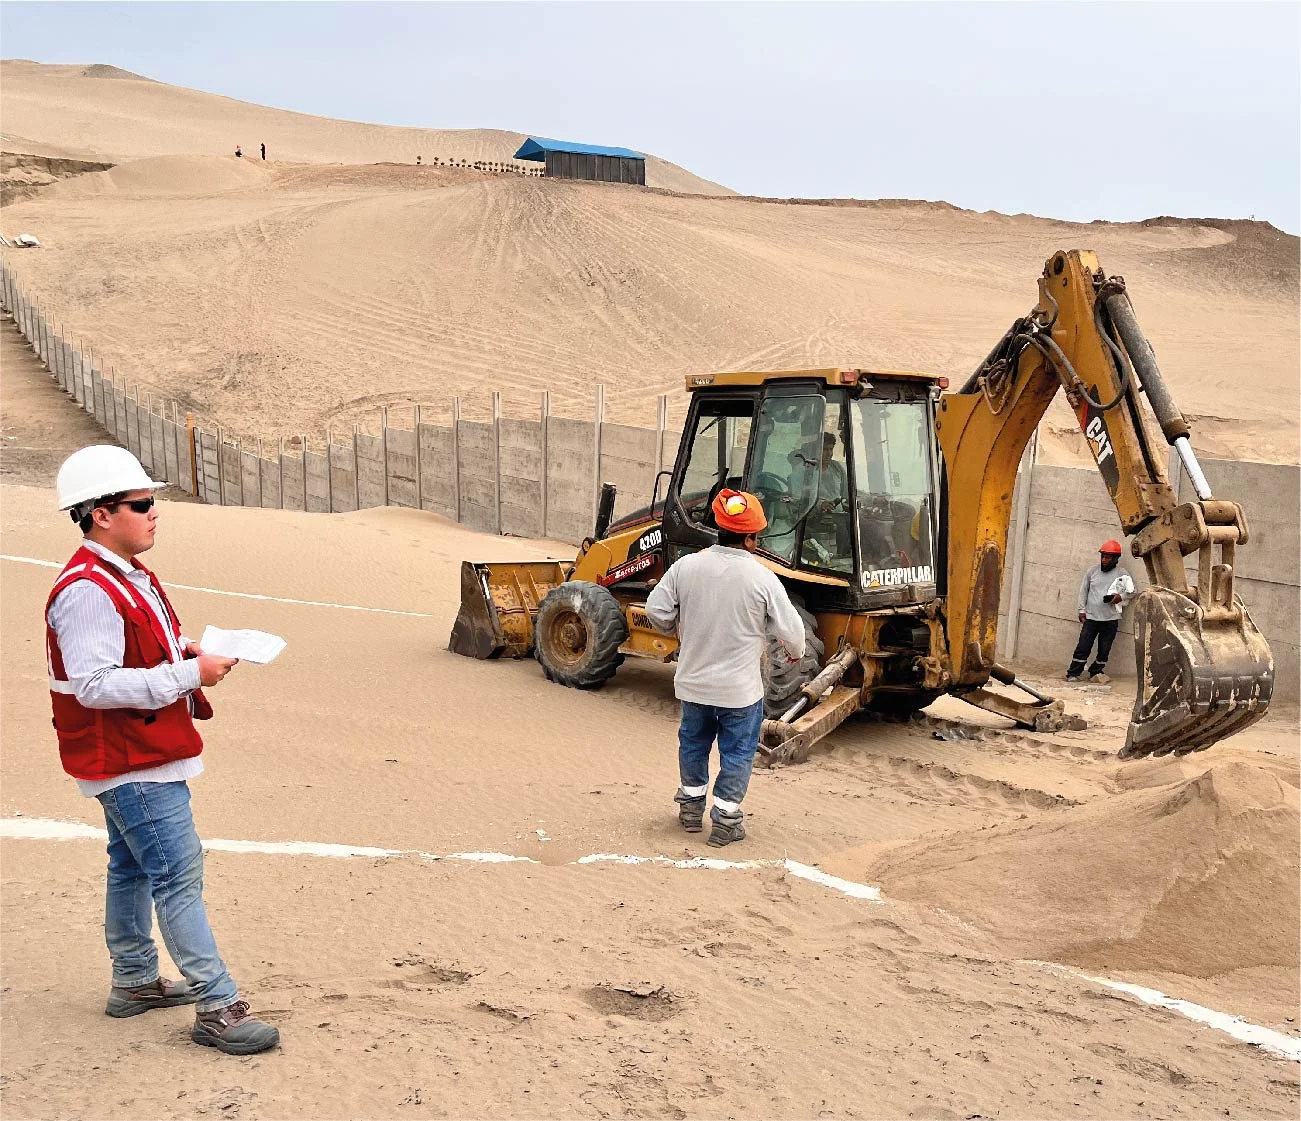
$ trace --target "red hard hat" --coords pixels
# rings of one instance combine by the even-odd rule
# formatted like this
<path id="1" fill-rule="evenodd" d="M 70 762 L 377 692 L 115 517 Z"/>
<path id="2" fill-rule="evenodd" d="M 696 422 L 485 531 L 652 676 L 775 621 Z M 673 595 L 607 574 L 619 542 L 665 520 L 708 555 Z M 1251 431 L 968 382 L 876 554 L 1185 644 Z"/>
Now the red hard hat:
<path id="1" fill-rule="evenodd" d="M 712 509 L 716 522 L 720 529 L 736 533 L 749 534 L 758 533 L 766 527 L 767 521 L 759 499 L 753 494 L 730 489 L 723 489 L 712 502 Z"/>
<path id="2" fill-rule="evenodd" d="M 1114 539 L 1109 539 L 1102 544 L 1099 551 L 1102 554 L 1116 555 L 1117 556 L 1122 555 L 1123 549 L 1120 543 Z"/>

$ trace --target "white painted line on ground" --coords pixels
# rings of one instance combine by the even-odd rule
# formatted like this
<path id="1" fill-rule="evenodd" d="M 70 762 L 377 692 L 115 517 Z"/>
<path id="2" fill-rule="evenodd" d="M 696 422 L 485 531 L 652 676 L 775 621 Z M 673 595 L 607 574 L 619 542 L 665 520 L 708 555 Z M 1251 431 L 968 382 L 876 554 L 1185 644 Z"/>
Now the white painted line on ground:
<path id="1" fill-rule="evenodd" d="M 230 591 L 163 581 L 164 587 L 229 597 L 294 605 L 324 607 L 354 611 L 420 618 L 432 618 L 433 614 L 427 613 L 344 604 L 324 601 L 313 601 L 251 593 Z M 56 569 L 65 567 L 62 563 L 12 555 L 0 554 L 0 560 Z"/>
<path id="2" fill-rule="evenodd" d="M 1025 960 L 1026 964 L 1078 978 L 1130 995 L 1146 1004 L 1167 1009 L 1288 1061 L 1301 1062 L 1301 1040 L 1220 1012 L 1137 985 L 1100 978 L 1056 963 Z M 878 887 L 836 877 L 790 859 L 733 861 L 712 857 L 676 858 L 599 853 L 580 857 L 570 863 L 577 865 L 609 863 L 717 870 L 752 870 L 778 866 L 795 876 L 863 901 L 884 902 Z M 260 842 L 240 840 L 204 839 L 204 849 L 237 853 L 314 856 L 332 858 L 376 858 L 414 856 L 432 861 L 453 860 L 481 863 L 542 863 L 532 858 L 496 852 L 464 852 L 441 855 L 415 850 L 402 850 L 313 842 Z M 106 830 L 81 823 L 37 818 L 12 817 L 0 819 L 0 838 L 32 840 L 107 840 Z"/>
<path id="3" fill-rule="evenodd" d="M 1115 981 L 1069 970 L 1076 975 L 1107 988 L 1127 994 L 1147 1004 L 1167 1009 L 1227 1034 L 1234 1038 L 1258 1047 L 1278 1057 L 1295 1062 L 1301 1062 L 1301 1041 L 1286 1034 L 1253 1024 L 1238 1017 L 1219 1012 L 1187 1001 L 1167 996 L 1157 990 L 1128 983 Z"/>
<path id="4" fill-rule="evenodd" d="M 771 860 L 730 861 L 718 858 L 701 857 L 675 859 L 659 856 L 649 857 L 608 854 L 590 854 L 572 862 L 580 865 L 601 862 L 632 864 L 650 863 L 681 868 L 706 868 L 714 870 L 740 869 L 745 870 L 769 867 L 782 867 L 791 874 L 862 900 L 881 902 L 881 893 L 878 887 L 845 880 L 804 864 L 789 859 Z"/>

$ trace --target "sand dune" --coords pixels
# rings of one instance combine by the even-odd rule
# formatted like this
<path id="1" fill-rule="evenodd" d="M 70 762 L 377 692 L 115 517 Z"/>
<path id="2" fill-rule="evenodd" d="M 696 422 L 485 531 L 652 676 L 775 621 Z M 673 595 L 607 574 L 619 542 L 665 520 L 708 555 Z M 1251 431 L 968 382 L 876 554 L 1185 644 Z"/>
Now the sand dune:
<path id="1" fill-rule="evenodd" d="M 169 156 L 139 161 L 66 181 L 3 211 L 4 224 L 37 233 L 46 248 L 11 260 L 59 320 L 111 365 L 231 428 L 268 436 L 375 418 L 377 406 L 425 403 L 444 413 L 451 394 L 464 396 L 469 412 L 485 412 L 491 389 L 501 389 L 516 415 L 533 415 L 540 390 L 551 389 L 557 410 L 587 417 L 596 381 L 605 382 L 611 420 L 653 424 L 656 395 L 671 392 L 675 419 L 685 404 L 681 377 L 701 370 L 842 365 L 921 369 L 963 378 L 1034 299 L 1042 261 L 1058 247 L 1093 247 L 1109 271 L 1122 273 L 1183 410 L 1198 418 L 1198 444 L 1206 454 L 1296 462 L 1298 429 L 1296 241 L 1260 224 L 1196 222 L 1082 226 L 1023 216 L 972 213 L 937 204 L 791 205 L 755 200 L 684 198 L 615 185 L 564 183 L 412 166 L 264 168 L 228 157 Z M 1049 419 L 1064 434 L 1044 447 L 1048 457 L 1084 456 L 1072 416 L 1061 406 Z"/>
<path id="2" fill-rule="evenodd" d="M 104 159 L 115 162 L 162 155 L 228 155 L 241 143 L 247 155 L 255 154 L 260 143 L 266 143 L 275 162 L 319 162 L 353 164 L 383 162 L 414 164 L 418 154 L 426 164 L 434 159 L 510 161 L 526 134 L 494 129 L 405 128 L 331 119 L 262 106 L 158 82 L 106 65 L 48 65 L 25 60 L 0 61 L 4 111 L 0 139 L 5 150 L 82 159 Z M 710 194 L 731 194 L 729 189 L 701 178 L 669 162 L 647 154 L 647 185 L 677 191 Z M 621 144 L 620 138 L 578 138 L 596 143 Z"/>

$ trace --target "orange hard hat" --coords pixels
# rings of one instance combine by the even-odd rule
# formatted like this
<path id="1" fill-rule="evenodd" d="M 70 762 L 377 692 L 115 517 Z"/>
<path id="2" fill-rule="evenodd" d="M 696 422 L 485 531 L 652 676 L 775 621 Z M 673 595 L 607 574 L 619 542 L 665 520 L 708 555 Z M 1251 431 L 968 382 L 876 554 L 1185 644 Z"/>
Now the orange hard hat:
<path id="1" fill-rule="evenodd" d="M 730 489 L 722 489 L 712 503 L 712 509 L 716 522 L 720 529 L 736 533 L 749 534 L 758 533 L 766 527 L 767 521 L 760 500 L 753 494 Z"/>
<path id="2" fill-rule="evenodd" d="M 1118 541 L 1114 539 L 1109 539 L 1102 544 L 1099 551 L 1102 554 L 1115 555 L 1117 556 L 1122 555 L 1123 551 L 1122 547 Z"/>

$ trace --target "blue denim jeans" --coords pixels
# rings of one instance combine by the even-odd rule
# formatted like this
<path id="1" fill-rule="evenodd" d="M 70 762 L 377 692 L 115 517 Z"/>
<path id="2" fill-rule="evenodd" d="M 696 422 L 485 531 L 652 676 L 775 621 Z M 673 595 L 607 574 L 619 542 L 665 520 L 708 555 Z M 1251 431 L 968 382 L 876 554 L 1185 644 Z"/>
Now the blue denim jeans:
<path id="1" fill-rule="evenodd" d="M 198 996 L 197 1011 L 204 1012 L 226 1007 L 238 999 L 237 988 L 218 952 L 203 903 L 203 850 L 193 822 L 187 782 L 128 783 L 99 794 L 108 829 L 108 858 L 105 929 L 114 986 L 133 987 L 150 983 L 159 976 L 158 950 L 152 938 L 152 908 L 157 910 L 159 928 L 170 956 Z"/>
<path id="2" fill-rule="evenodd" d="M 728 824 L 737 824 L 744 818 L 739 808 L 748 787 L 763 720 L 763 704 L 761 700 L 745 708 L 734 709 L 682 701 L 679 737 L 680 787 L 675 800 L 680 803 L 704 800 L 709 784 L 709 759 L 714 740 L 718 743 L 720 767 L 713 791 L 714 799 L 710 819 Z"/>

